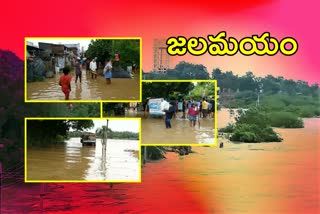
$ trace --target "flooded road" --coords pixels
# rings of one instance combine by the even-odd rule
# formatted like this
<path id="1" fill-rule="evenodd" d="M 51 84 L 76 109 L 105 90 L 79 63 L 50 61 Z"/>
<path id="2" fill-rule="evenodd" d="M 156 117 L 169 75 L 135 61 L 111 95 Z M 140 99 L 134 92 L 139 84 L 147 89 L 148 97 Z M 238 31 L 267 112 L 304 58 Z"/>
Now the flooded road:
<path id="1" fill-rule="evenodd" d="M 119 78 L 114 78 L 111 85 L 107 85 L 104 77 L 98 75 L 96 79 L 92 79 L 90 74 L 83 70 L 82 73 L 82 83 L 80 84 L 79 80 L 75 84 L 75 77 L 74 72 L 71 72 L 72 80 L 71 85 L 70 100 L 139 100 L 140 96 L 140 91 L 139 74 L 136 74 L 133 79 Z M 27 83 L 27 100 L 65 100 L 64 94 L 61 90 L 61 88 L 58 83 L 59 83 L 60 75 L 64 74 L 57 74 L 52 78 L 47 78 L 43 81 L 39 82 L 33 82 Z"/>
<path id="2" fill-rule="evenodd" d="M 138 141 L 126 140 L 116 140 L 108 139 L 106 153 L 106 158 L 103 158 L 101 140 L 97 139 L 96 146 L 83 146 L 80 142 L 80 138 L 72 138 L 63 145 L 59 145 L 49 148 L 44 148 L 38 149 L 32 148 L 28 148 L 27 159 L 27 180 L 139 180 L 139 169 L 140 165 L 138 156 L 139 146 Z"/>
<path id="3" fill-rule="evenodd" d="M 187 119 L 180 118 L 181 115 L 180 112 L 178 117 L 171 120 L 171 124 L 172 128 L 167 129 L 163 118 L 154 118 L 150 117 L 146 118 L 143 117 L 141 121 L 142 127 L 142 133 L 141 131 L 142 139 L 142 144 L 214 144 L 214 119 L 210 117 L 200 119 L 200 126 L 198 122 L 197 122 L 195 127 L 190 127 L 189 120 Z"/>

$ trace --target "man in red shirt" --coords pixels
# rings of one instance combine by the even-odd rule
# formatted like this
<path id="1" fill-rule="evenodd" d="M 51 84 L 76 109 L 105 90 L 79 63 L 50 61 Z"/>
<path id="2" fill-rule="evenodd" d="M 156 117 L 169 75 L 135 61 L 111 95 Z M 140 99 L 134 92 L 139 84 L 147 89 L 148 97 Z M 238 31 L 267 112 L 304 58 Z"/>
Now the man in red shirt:
<path id="1" fill-rule="evenodd" d="M 72 77 L 69 74 L 70 70 L 69 67 L 64 67 L 63 70 L 64 75 L 60 77 L 59 85 L 61 86 L 62 91 L 65 95 L 65 100 L 69 100 L 69 96 L 71 89 L 71 83 L 70 85 Z"/>

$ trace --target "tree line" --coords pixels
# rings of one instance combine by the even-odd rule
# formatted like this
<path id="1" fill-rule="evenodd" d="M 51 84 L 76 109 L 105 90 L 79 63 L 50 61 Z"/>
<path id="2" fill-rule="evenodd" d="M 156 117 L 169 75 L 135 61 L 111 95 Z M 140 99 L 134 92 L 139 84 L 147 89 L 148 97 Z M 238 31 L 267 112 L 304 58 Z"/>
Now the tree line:
<path id="1" fill-rule="evenodd" d="M 150 80 L 168 80 L 172 79 L 195 80 L 206 80 L 213 79 L 218 81 L 218 85 L 222 91 L 226 89 L 229 89 L 233 91 L 252 91 L 254 92 L 261 88 L 264 92 L 269 94 L 284 93 L 290 95 L 294 95 L 298 94 L 305 95 L 310 95 L 315 97 L 319 97 L 319 87 L 318 82 L 310 85 L 305 81 L 299 80 L 295 81 L 291 79 L 286 79 L 281 76 L 276 77 L 272 75 L 268 75 L 264 77 L 256 77 L 253 72 L 249 71 L 244 75 L 236 75 L 231 71 L 227 71 L 223 72 L 221 69 L 217 68 L 213 69 L 211 73 L 207 71 L 207 69 L 204 65 L 198 64 L 189 63 L 182 61 L 176 65 L 174 69 L 168 69 L 166 73 L 161 73 L 155 72 L 143 73 L 143 79 Z"/>
<path id="2" fill-rule="evenodd" d="M 139 140 L 139 133 L 132 132 L 126 131 L 113 131 L 112 129 L 108 128 L 107 131 L 107 138 L 110 139 L 122 139 L 135 140 Z M 102 127 L 96 130 L 95 133 L 97 137 L 98 138 L 104 138 L 105 136 L 106 127 L 104 126 L 102 126 Z M 85 132 L 76 130 L 77 131 L 72 131 L 68 132 L 68 136 L 69 138 L 74 137 L 81 137 L 81 135 Z"/>
<path id="3" fill-rule="evenodd" d="M 27 120 L 27 143 L 29 147 L 35 146 L 44 147 L 49 145 L 63 142 L 68 137 L 68 133 L 70 129 L 81 131 L 91 128 L 95 125 L 92 120 Z"/>

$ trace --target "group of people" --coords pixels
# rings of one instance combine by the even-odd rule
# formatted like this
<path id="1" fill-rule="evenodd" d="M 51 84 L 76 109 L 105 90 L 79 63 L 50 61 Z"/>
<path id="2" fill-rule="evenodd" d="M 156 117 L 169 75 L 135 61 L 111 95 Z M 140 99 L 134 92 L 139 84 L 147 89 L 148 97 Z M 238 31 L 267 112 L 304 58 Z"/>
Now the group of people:
<path id="1" fill-rule="evenodd" d="M 214 105 L 214 101 L 213 99 L 208 102 L 208 100 L 204 98 L 203 99 L 200 103 L 190 100 L 187 102 L 183 100 L 182 103 L 182 111 L 183 115 L 182 118 L 186 118 L 186 109 L 188 109 L 187 113 L 187 117 L 189 120 L 190 127 L 194 127 L 196 125 L 196 121 L 199 121 L 199 118 L 205 118 L 209 116 L 214 117 L 214 109 L 215 109 Z M 165 124 L 166 128 L 171 128 L 171 120 L 173 117 L 177 117 L 176 112 L 177 114 L 178 105 L 177 107 L 177 102 L 171 100 L 169 109 L 165 110 L 164 109 L 165 114 L 164 121 L 165 119 Z"/>
<path id="2" fill-rule="evenodd" d="M 61 89 L 65 96 L 65 100 L 69 100 L 69 96 L 71 91 L 71 82 L 72 78 L 69 74 L 70 72 L 70 68 L 66 66 L 66 67 L 63 68 L 63 75 L 60 77 L 59 84 L 61 87 Z M 107 60 L 103 70 L 103 73 L 106 80 L 106 84 L 109 85 L 111 84 L 112 72 L 112 62 L 110 58 L 109 60 Z M 79 58 L 76 59 L 75 68 L 75 73 L 76 77 L 75 79 L 75 83 L 76 85 L 79 78 L 79 80 L 81 85 L 82 74 L 82 70 L 83 60 Z M 97 77 L 97 71 L 98 67 L 97 65 L 96 58 L 89 63 L 86 63 L 89 65 L 89 69 L 87 66 L 87 71 L 90 71 L 92 79 L 96 79 Z"/>

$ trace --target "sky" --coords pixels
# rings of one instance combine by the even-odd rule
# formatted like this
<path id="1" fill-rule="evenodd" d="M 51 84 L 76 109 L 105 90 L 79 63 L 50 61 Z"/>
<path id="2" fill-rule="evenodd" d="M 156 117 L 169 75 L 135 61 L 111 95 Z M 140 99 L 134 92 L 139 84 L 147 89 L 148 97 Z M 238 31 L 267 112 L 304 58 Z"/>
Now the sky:
<path id="1" fill-rule="evenodd" d="M 139 131 L 139 120 L 129 120 L 111 119 L 113 120 L 109 120 L 109 124 L 108 127 L 113 131 L 128 131 L 138 133 Z M 101 128 L 101 127 L 106 125 L 106 120 L 93 120 L 94 124 L 94 128 L 93 128 L 87 131 L 91 132 L 95 132 L 96 129 Z"/>

